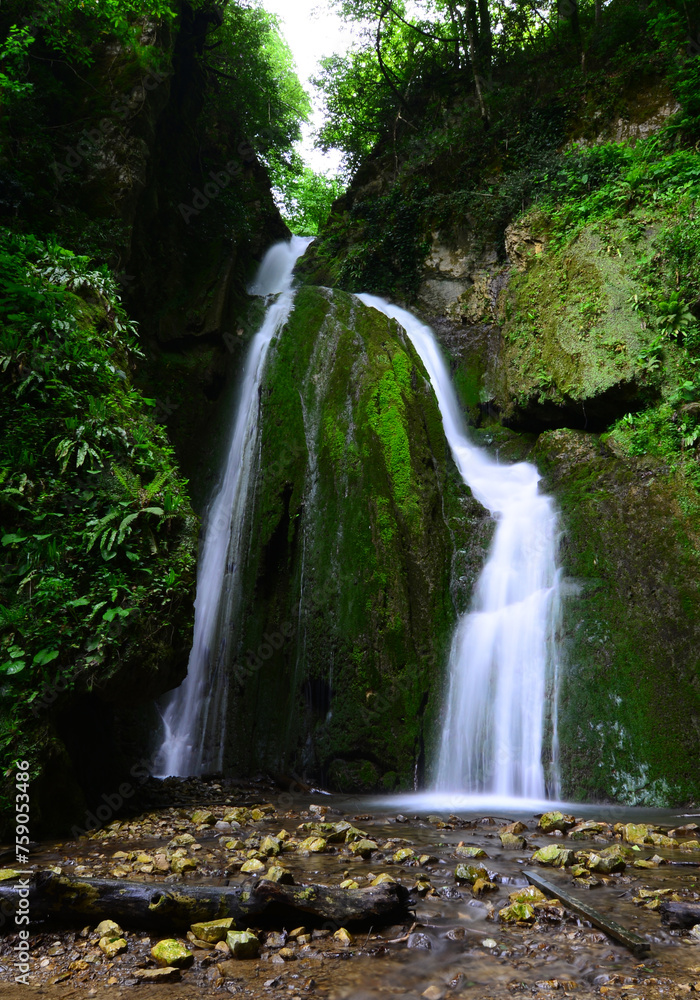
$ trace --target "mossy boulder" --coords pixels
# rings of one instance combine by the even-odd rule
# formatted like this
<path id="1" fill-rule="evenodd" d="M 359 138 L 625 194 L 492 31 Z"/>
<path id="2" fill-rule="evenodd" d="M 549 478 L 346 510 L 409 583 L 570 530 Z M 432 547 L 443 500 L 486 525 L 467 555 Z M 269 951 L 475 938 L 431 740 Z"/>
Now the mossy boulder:
<path id="1" fill-rule="evenodd" d="M 290 768 L 321 778 L 337 789 L 382 790 L 389 774 L 392 786 L 411 787 L 430 753 L 448 649 L 458 611 L 465 609 L 492 530 L 489 518 L 462 483 L 451 460 L 435 396 L 421 362 L 400 325 L 343 292 L 306 287 L 299 290 L 293 313 L 272 351 L 261 395 L 261 453 L 248 529 L 252 540 L 244 577 L 237 659 L 231 669 L 227 761 L 239 773 L 266 766 L 278 772 Z"/>
<path id="2" fill-rule="evenodd" d="M 502 299 L 503 337 L 493 401 L 508 425 L 527 430 L 566 426 L 602 430 L 615 420 L 656 396 L 655 382 L 645 365 L 644 352 L 653 337 L 638 310 L 636 296 L 641 291 L 634 274 L 643 251 L 636 244 L 647 241 L 651 247 L 653 232 L 647 232 L 632 218 L 586 226 L 569 239 L 548 244 L 547 219 L 539 210 L 520 222 L 520 229 L 530 224 L 530 237 L 541 249 L 526 260 L 518 258 Z"/>
<path id="3" fill-rule="evenodd" d="M 639 805 L 675 805 L 700 797 L 697 761 L 700 750 L 700 556 L 698 547 L 700 507 L 694 487 L 655 458 L 616 457 L 596 435 L 563 428 L 541 434 L 533 455 L 544 475 L 543 487 L 552 493 L 561 510 L 564 533 L 561 555 L 564 571 L 572 581 L 564 612 L 564 668 L 559 701 L 559 731 L 563 794 L 569 800 L 613 799 Z"/>

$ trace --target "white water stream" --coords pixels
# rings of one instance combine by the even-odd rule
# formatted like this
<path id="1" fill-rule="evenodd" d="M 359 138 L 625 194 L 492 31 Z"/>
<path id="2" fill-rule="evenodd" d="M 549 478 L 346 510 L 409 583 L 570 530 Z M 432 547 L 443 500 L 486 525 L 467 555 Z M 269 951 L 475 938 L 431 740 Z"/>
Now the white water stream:
<path id="1" fill-rule="evenodd" d="M 460 618 L 453 638 L 439 757 L 433 781 L 435 791 L 445 796 L 476 792 L 503 799 L 517 797 L 538 800 L 557 793 L 556 693 L 557 681 L 556 628 L 560 605 L 560 577 L 556 557 L 558 534 L 557 516 L 551 499 L 538 491 L 539 474 L 532 464 L 501 465 L 470 441 L 453 384 L 432 330 L 406 311 L 372 295 L 361 294 L 360 301 L 397 320 L 407 332 L 431 379 L 454 460 L 466 485 L 498 521 L 490 553 L 477 584 L 471 609 Z M 546 727 L 550 727 L 548 783 L 542 758 Z"/>
<path id="2" fill-rule="evenodd" d="M 531 464 L 500 465 L 469 440 L 451 379 L 432 331 L 408 312 L 373 296 L 359 295 L 361 302 L 397 320 L 404 328 L 425 365 L 435 391 L 448 443 L 459 471 L 477 499 L 495 516 L 497 523 L 490 555 L 477 583 L 472 608 L 460 618 L 453 639 L 439 758 L 433 784 L 438 794 L 484 794 L 505 798 L 517 797 L 540 800 L 556 792 L 556 624 L 559 607 L 559 572 L 556 565 L 557 517 L 551 500 L 538 491 L 538 472 Z M 164 733 L 155 768 L 160 775 L 194 775 L 221 770 L 227 700 L 227 665 L 231 657 L 239 599 L 239 574 L 245 543 L 246 508 L 258 441 L 259 392 L 270 344 L 286 323 L 293 309 L 292 271 L 311 240 L 297 238 L 276 245 L 267 252 L 250 293 L 274 298 L 248 350 L 221 481 L 206 511 L 198 574 L 193 643 L 186 680 L 168 698 L 162 711 Z M 549 788 L 542 757 L 545 744 L 549 749 Z"/>
<path id="3" fill-rule="evenodd" d="M 259 391 L 270 344 L 289 318 L 293 306 L 292 273 L 296 262 L 309 245 L 311 239 L 295 237 L 288 243 L 278 243 L 267 251 L 249 293 L 265 297 L 277 296 L 268 307 L 262 326 L 251 341 L 240 381 L 236 411 L 220 483 L 205 513 L 203 535 L 199 558 L 193 642 L 186 679 L 168 698 L 162 711 L 164 733 L 154 768 L 158 775 L 196 775 L 218 771 L 222 765 L 227 697 L 227 665 L 230 658 L 235 617 L 239 598 L 239 573 L 243 552 L 246 505 L 258 440 Z"/>

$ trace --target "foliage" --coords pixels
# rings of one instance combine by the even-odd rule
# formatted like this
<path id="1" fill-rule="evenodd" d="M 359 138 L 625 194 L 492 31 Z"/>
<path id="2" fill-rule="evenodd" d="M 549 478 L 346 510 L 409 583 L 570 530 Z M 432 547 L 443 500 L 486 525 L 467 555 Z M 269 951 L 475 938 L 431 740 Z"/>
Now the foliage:
<path id="1" fill-rule="evenodd" d="M 55 245 L 0 230 L 0 406 L 5 417 L 0 433 L 0 496 L 2 581 L 0 585 L 0 709 L 6 723 L 1 746 L 6 747 L 44 686 L 83 690 L 107 680 L 124 653 L 125 627 L 134 635 L 166 629 L 174 606 L 190 599 L 193 576 L 193 523 L 186 491 L 163 430 L 149 414 L 154 404 L 132 387 L 129 373 L 138 350 L 134 326 L 125 316 L 109 273 Z"/>
<path id="2" fill-rule="evenodd" d="M 292 156 L 291 165 L 277 165 L 271 172 L 273 187 L 279 192 L 280 210 L 291 231 L 297 235 L 316 236 L 329 217 L 332 204 L 344 192 L 340 180 L 314 172 L 311 168 L 303 164 L 297 153 Z"/>

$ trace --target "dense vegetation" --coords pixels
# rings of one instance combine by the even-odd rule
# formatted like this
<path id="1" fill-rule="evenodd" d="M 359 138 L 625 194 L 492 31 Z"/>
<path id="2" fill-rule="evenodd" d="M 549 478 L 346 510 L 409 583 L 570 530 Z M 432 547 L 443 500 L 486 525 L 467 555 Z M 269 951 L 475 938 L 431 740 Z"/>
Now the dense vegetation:
<path id="1" fill-rule="evenodd" d="M 144 259 L 169 269 L 166 254 L 184 256 L 186 243 L 241 246 L 241 285 L 253 264 L 243 253 L 260 227 L 260 196 L 271 175 L 297 225 L 314 232 L 337 188 L 309 172 L 292 151 L 310 106 L 274 20 L 259 4 L 162 1 L 9 0 L 0 11 L 0 600 L 0 767 L 8 775 L 14 758 L 28 759 L 35 778 L 72 726 L 72 707 L 89 694 L 108 703 L 122 699 L 130 688 L 134 700 L 146 701 L 179 680 L 184 669 L 192 619 L 197 523 L 166 426 L 170 397 L 156 398 L 158 367 L 153 336 L 159 304 L 151 302 Z M 217 208 L 198 224 L 166 204 L 169 233 L 143 233 L 158 198 L 189 209 L 193 188 L 221 175 L 234 160 Z M 158 128 L 167 130 L 177 152 L 163 170 L 154 140 Z M 66 814 L 78 801 L 64 756 Z"/>

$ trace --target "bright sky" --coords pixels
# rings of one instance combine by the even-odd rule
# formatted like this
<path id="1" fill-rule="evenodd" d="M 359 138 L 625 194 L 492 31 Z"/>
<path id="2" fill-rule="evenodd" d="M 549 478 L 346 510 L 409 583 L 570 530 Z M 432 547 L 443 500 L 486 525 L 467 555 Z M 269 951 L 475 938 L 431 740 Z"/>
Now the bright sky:
<path id="1" fill-rule="evenodd" d="M 317 172 L 335 174 L 341 158 L 340 152 L 325 154 L 313 148 L 314 138 L 313 134 L 322 124 L 321 104 L 318 94 L 307 81 L 318 69 L 321 58 L 348 49 L 352 40 L 351 30 L 338 16 L 328 10 L 323 0 L 263 0 L 263 5 L 269 12 L 279 15 L 281 32 L 289 45 L 295 60 L 299 79 L 312 98 L 314 108 L 312 125 L 306 129 L 300 152 L 306 162 Z"/>

